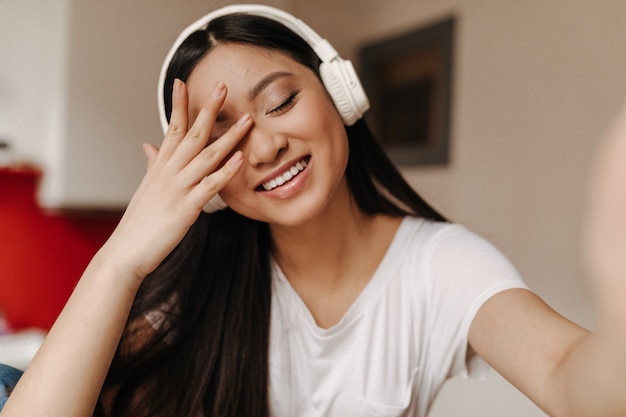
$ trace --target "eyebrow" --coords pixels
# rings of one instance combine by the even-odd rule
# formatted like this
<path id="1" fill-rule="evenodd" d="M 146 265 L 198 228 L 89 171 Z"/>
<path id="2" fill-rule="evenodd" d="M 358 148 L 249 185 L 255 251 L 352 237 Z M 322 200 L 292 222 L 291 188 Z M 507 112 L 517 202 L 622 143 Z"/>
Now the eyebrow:
<path id="1" fill-rule="evenodd" d="M 255 99 L 260 93 L 272 83 L 276 80 L 283 77 L 294 77 L 294 74 L 288 72 L 282 71 L 277 71 L 267 75 L 249 90 L 248 95 L 248 99 L 251 101 Z M 227 120 L 228 118 L 224 112 L 220 111 L 217 116 L 216 121 L 219 122 Z"/>
<path id="2" fill-rule="evenodd" d="M 254 87 L 250 89 L 248 95 L 248 99 L 252 101 L 267 87 L 278 78 L 287 77 L 291 77 L 295 76 L 291 73 L 282 71 L 278 71 L 270 74 L 265 77 L 258 82 Z"/>

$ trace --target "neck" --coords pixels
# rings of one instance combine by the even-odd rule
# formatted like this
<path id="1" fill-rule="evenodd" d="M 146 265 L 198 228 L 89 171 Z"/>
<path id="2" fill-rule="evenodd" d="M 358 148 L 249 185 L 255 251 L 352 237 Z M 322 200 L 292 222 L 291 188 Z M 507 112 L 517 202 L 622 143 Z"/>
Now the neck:
<path id="1" fill-rule="evenodd" d="M 370 221 L 367 217 L 355 208 L 356 216 L 329 217 L 324 219 L 317 219 L 302 226 L 286 228 L 277 228 L 271 227 L 275 248 L 275 255 L 276 259 L 284 270 L 293 270 L 304 271 L 322 266 L 338 266 L 358 241 Z"/>
<path id="2" fill-rule="evenodd" d="M 358 209 L 350 194 L 346 192 L 338 203 L 331 203 L 323 213 L 305 224 L 289 228 L 270 225 L 275 247 L 275 258 L 291 284 L 311 313 L 318 326 L 329 328 L 338 323 L 371 279 L 387 251 L 400 223 L 401 219 L 383 215 L 368 216 Z"/>
<path id="3" fill-rule="evenodd" d="M 330 289 L 356 276 L 368 278 L 378 264 L 397 228 L 400 220 L 381 215 L 367 216 L 357 206 L 350 193 L 340 193 L 342 201 L 334 201 L 319 215 L 304 224 L 294 227 L 285 227 L 270 225 L 275 247 L 275 258 L 293 285 L 315 282 L 316 286 L 322 286 Z"/>

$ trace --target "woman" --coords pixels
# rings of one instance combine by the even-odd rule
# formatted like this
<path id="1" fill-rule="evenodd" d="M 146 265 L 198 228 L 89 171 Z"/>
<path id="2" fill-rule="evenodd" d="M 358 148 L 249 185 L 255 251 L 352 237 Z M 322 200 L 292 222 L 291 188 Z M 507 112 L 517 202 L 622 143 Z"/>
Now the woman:
<path id="1" fill-rule="evenodd" d="M 619 297 L 620 264 L 601 245 L 613 238 L 609 248 L 625 248 L 618 212 L 601 212 L 623 204 L 612 197 L 621 177 L 613 172 L 602 176 L 598 201 L 606 200 L 592 219 L 588 252 L 605 308 L 601 329 L 592 334 L 556 314 L 527 289 L 510 264 L 492 246 L 460 226 L 449 223 L 415 194 L 385 157 L 359 117 L 367 104 L 359 94 L 346 112 L 327 65 L 337 59 L 326 45 L 315 53 L 305 28 L 278 10 L 248 5 L 223 10 L 207 18 L 208 28 L 191 32 L 167 59 L 167 74 L 163 78 L 163 115 L 169 121 L 161 149 L 146 145 L 148 171 L 114 234 L 93 259 L 41 349 L 10 397 L 2 415 L 87 416 L 91 415 L 238 416 L 245 415 L 424 416 L 443 381 L 452 375 L 479 376 L 485 360 L 551 415 L 624 415 L 626 404 L 623 398 L 626 327 Z M 622 165 L 609 161 L 605 166 L 621 169 Z"/>

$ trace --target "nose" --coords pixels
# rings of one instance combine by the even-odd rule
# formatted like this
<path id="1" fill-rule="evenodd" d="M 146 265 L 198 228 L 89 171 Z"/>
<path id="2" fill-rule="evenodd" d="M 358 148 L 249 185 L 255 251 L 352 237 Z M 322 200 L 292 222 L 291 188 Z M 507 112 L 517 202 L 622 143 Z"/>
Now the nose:
<path id="1" fill-rule="evenodd" d="M 283 133 L 278 132 L 272 129 L 268 126 L 264 126 L 255 122 L 248 132 L 245 145 L 243 150 L 247 157 L 249 163 L 254 166 L 257 166 L 268 163 L 272 163 L 277 160 L 282 151 L 286 149 L 288 144 L 287 136 Z"/>

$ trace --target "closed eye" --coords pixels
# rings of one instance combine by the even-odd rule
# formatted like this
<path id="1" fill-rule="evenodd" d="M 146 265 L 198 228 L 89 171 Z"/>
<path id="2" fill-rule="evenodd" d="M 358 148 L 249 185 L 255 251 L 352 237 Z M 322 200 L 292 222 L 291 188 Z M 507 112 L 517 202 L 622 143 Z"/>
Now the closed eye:
<path id="1" fill-rule="evenodd" d="M 280 105 L 279 105 L 268 112 L 266 113 L 269 115 L 277 115 L 282 113 L 290 109 L 295 104 L 297 100 L 296 99 L 298 95 L 298 91 L 291 93 Z"/>

